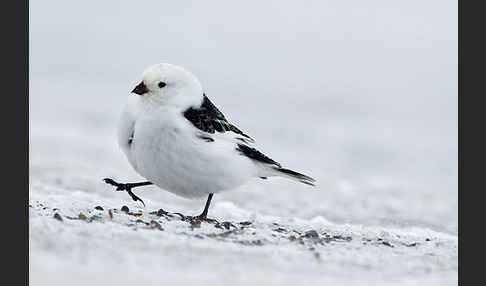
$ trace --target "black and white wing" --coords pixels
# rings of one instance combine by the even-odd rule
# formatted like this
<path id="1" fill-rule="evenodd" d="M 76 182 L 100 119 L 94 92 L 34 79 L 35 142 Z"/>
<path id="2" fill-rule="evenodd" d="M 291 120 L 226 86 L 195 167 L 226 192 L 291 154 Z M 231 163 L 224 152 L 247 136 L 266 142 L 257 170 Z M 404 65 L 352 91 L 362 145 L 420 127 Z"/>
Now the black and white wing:
<path id="1" fill-rule="evenodd" d="M 255 141 L 251 137 L 244 133 L 239 128 L 228 122 L 226 118 L 208 98 L 206 95 L 203 95 L 203 102 L 199 108 L 189 108 L 183 113 L 184 117 L 192 123 L 192 125 L 204 133 L 212 134 L 219 133 L 227 133 L 236 139 L 244 143 L 251 143 Z M 210 142 L 211 136 L 205 136 L 201 133 L 201 137 L 205 137 L 206 141 Z"/>
<path id="2" fill-rule="evenodd" d="M 231 141 L 235 148 L 240 154 L 260 163 L 272 165 L 280 167 L 280 164 L 265 155 L 252 146 L 254 142 L 252 138 L 243 132 L 233 124 L 229 123 L 221 111 L 210 101 L 206 95 L 203 95 L 203 102 L 199 108 L 189 108 L 183 113 L 184 117 L 192 123 L 200 132 L 196 135 L 200 138 L 208 142 L 213 142 L 217 139 Z"/>
<path id="3" fill-rule="evenodd" d="M 208 98 L 204 93 L 203 95 L 203 102 L 199 108 L 190 108 L 183 112 L 183 116 L 197 128 L 199 132 L 197 136 L 201 139 L 207 142 L 213 142 L 216 140 L 226 140 L 235 144 L 235 150 L 240 154 L 247 157 L 257 163 L 263 164 L 273 171 L 269 174 L 275 174 L 293 179 L 309 185 L 313 185 L 314 179 L 303 174 L 287 169 L 282 168 L 280 164 L 262 153 L 252 146 L 254 141 L 251 137 L 247 135 L 234 125 L 228 122 L 224 115 L 218 109 Z M 266 175 L 260 177 L 266 180 Z"/>

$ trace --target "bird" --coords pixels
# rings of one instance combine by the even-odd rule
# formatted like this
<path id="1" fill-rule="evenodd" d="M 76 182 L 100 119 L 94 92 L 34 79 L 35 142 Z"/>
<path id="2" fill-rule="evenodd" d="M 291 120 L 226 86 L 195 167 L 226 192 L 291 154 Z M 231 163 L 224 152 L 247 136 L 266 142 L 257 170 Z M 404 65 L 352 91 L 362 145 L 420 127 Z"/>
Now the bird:
<path id="1" fill-rule="evenodd" d="M 182 67 L 167 63 L 159 63 L 149 67 L 142 73 L 141 80 L 130 93 L 118 123 L 117 137 L 119 145 L 134 170 L 148 181 L 133 183 L 120 183 L 110 178 L 103 178 L 105 183 L 115 186 L 117 191 L 126 191 L 134 201 L 144 201 L 132 192 L 133 188 L 150 185 L 154 185 L 179 196 L 191 199 L 207 197 L 204 209 L 200 215 L 191 217 L 202 221 L 207 220 L 208 211 L 212 198 L 215 193 L 231 190 L 254 178 L 264 179 L 277 176 L 288 178 L 315 187 L 315 179 L 301 173 L 285 168 L 279 163 L 258 150 L 254 139 L 230 122 L 216 106 L 210 101 L 197 77 Z"/>

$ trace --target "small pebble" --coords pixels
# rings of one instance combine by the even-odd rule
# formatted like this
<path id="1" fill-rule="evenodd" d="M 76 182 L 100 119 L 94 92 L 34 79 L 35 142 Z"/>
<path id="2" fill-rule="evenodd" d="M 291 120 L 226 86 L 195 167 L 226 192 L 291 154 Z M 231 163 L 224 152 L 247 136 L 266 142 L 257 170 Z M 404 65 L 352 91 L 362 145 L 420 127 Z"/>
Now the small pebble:
<path id="1" fill-rule="evenodd" d="M 228 230 L 231 228 L 229 227 L 235 227 L 231 222 L 225 221 L 227 222 L 223 222 L 220 224 Z"/>
<path id="2" fill-rule="evenodd" d="M 121 211 L 122 211 L 126 213 L 130 212 L 129 211 L 129 208 L 128 207 L 124 205 L 123 207 L 122 205 Z"/>
<path id="3" fill-rule="evenodd" d="M 196 220 L 192 220 L 190 221 L 191 227 L 191 229 L 198 228 L 202 227 L 201 226 L 201 220 L 197 219 Z"/>
<path id="4" fill-rule="evenodd" d="M 316 232 L 318 231 L 312 230 L 305 232 L 305 237 L 310 238 L 318 238 L 319 236 L 320 235 Z"/>
<path id="5" fill-rule="evenodd" d="M 53 217 L 58 220 L 61 221 L 63 221 L 62 217 L 57 213 L 55 213 Z"/>
<path id="6" fill-rule="evenodd" d="M 392 245 L 388 242 L 387 241 L 383 241 L 382 244 L 390 247 L 395 247 Z"/>
<path id="7" fill-rule="evenodd" d="M 160 224 L 160 223 L 157 222 L 153 220 L 150 223 L 150 228 L 156 228 L 162 231 L 163 229 Z"/>
<path id="8" fill-rule="evenodd" d="M 96 206 L 95 209 L 98 210 L 104 210 L 103 207 L 100 206 Z"/>
<path id="9" fill-rule="evenodd" d="M 240 226 L 241 225 L 247 226 L 252 224 L 253 223 L 249 221 L 245 221 L 243 222 L 239 222 Z"/>
<path id="10" fill-rule="evenodd" d="M 95 221 L 102 221 L 102 217 L 97 215 L 94 215 L 90 218 L 90 222 Z"/>
<path id="11" fill-rule="evenodd" d="M 263 245 L 263 241 L 259 239 L 257 240 L 252 241 L 253 246 L 254 245 L 261 246 Z"/>

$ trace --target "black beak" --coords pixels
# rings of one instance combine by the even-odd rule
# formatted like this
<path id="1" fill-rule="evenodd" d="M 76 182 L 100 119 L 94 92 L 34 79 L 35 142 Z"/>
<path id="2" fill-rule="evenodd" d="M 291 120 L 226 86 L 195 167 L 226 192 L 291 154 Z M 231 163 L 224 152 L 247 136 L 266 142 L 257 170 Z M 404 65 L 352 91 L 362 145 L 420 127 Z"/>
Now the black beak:
<path id="1" fill-rule="evenodd" d="M 142 95 L 148 92 L 149 91 L 147 87 L 146 86 L 143 81 L 135 87 L 132 91 L 132 93 L 135 93 L 139 95 Z"/>

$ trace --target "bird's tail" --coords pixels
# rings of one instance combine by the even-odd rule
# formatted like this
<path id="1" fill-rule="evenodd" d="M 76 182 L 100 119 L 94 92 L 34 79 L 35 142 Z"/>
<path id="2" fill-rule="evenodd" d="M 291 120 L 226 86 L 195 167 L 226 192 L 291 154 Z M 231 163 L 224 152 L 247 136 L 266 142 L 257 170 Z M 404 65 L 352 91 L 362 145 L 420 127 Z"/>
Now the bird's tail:
<path id="1" fill-rule="evenodd" d="M 279 167 L 273 167 L 272 169 L 275 171 L 276 175 L 288 178 L 308 185 L 315 186 L 314 182 L 316 182 L 316 180 L 311 177 L 291 170 Z"/>

